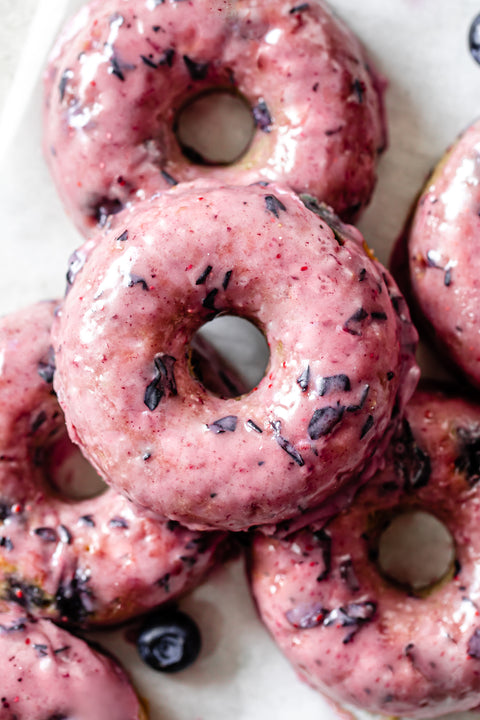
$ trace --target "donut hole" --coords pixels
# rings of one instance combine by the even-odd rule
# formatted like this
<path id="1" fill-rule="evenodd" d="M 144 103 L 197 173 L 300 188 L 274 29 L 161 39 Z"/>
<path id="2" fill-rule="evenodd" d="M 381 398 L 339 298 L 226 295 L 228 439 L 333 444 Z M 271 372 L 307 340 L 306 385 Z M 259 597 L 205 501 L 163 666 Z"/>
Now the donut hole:
<path id="1" fill-rule="evenodd" d="M 380 571 L 385 578 L 414 594 L 422 594 L 433 589 L 444 580 L 452 575 L 455 565 L 455 547 L 453 537 L 445 525 L 433 515 L 422 510 L 409 510 L 396 515 L 388 524 L 379 537 L 377 561 Z"/>
<path id="2" fill-rule="evenodd" d="M 264 335 L 254 323 L 245 318 L 231 315 L 219 316 L 200 327 L 191 340 L 189 350 L 189 357 L 191 373 L 208 391 L 221 398 L 234 398 L 247 393 L 254 389 L 265 375 L 270 357 L 268 344 Z"/>
<path id="3" fill-rule="evenodd" d="M 48 483 L 55 493 L 69 500 L 78 501 L 89 499 L 103 494 L 108 488 L 106 484 L 100 477 L 91 464 L 86 460 L 77 446 L 71 442 L 66 433 L 62 438 L 56 441 L 47 451 L 43 465 Z"/>
<path id="4" fill-rule="evenodd" d="M 180 147 L 184 156 L 193 163 L 203 165 L 229 165 L 235 163 L 247 152 L 252 140 L 255 126 L 252 110 L 245 98 L 239 94 L 224 89 L 212 89 L 197 95 L 184 104 L 177 114 L 173 129 Z"/>

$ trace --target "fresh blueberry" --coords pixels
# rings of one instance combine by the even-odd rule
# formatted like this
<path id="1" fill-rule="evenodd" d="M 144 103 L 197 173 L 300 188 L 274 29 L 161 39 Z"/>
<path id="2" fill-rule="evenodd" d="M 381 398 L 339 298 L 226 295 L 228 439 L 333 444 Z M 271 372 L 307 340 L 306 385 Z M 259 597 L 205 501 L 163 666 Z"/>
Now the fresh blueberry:
<path id="1" fill-rule="evenodd" d="M 158 615 L 150 619 L 141 629 L 137 639 L 137 649 L 143 661 L 152 668 L 158 671 L 170 673 L 178 672 L 192 664 L 198 656 L 201 648 L 201 637 L 197 625 L 190 617 L 179 611 L 170 611 Z"/>
<path id="2" fill-rule="evenodd" d="M 470 52 L 474 60 L 478 63 L 480 63 L 480 14 L 474 18 L 471 24 L 468 37 L 469 45 Z"/>

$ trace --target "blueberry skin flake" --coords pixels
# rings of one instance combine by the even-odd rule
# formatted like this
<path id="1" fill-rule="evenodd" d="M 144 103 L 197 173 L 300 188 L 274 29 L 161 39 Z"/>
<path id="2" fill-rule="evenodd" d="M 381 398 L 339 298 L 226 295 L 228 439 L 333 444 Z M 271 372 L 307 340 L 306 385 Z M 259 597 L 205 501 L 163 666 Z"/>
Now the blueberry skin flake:
<path id="1" fill-rule="evenodd" d="M 480 659 L 480 628 L 476 628 L 474 632 L 470 638 L 468 642 L 467 650 L 468 656 L 476 659 Z"/>
<path id="2" fill-rule="evenodd" d="M 47 384 L 52 384 L 56 367 L 55 362 L 55 355 L 54 350 L 52 346 L 50 346 L 45 357 L 40 360 L 37 365 L 37 371 L 39 375 Z"/>
<path id="3" fill-rule="evenodd" d="M 128 283 L 128 287 L 133 287 L 136 285 L 141 285 L 142 289 L 145 291 L 149 291 L 149 287 L 145 279 L 133 273 L 131 274 L 130 275 L 130 279 Z"/>
<path id="4" fill-rule="evenodd" d="M 57 542 L 58 537 L 56 532 L 54 528 L 45 527 L 35 528 L 34 533 L 46 542 Z"/>
<path id="5" fill-rule="evenodd" d="M 164 180 L 172 187 L 178 185 L 178 181 L 171 175 L 166 171 L 164 170 L 160 170 L 161 174 Z"/>
<path id="6" fill-rule="evenodd" d="M 308 426 L 308 432 L 309 436 L 312 440 L 316 440 L 330 433 L 334 428 L 342 419 L 345 407 L 338 404 L 335 406 L 329 406 L 315 410 Z"/>
<path id="7" fill-rule="evenodd" d="M 466 480 L 471 488 L 480 480 L 480 428 L 472 428 L 468 429 L 459 427 L 457 431 L 459 454 L 454 463 L 456 469 L 465 474 Z"/>
<path id="8" fill-rule="evenodd" d="M 62 74 L 59 84 L 59 88 L 60 102 L 64 100 L 66 88 L 68 83 L 69 79 L 73 78 L 74 74 L 71 69 L 67 68 Z"/>
<path id="9" fill-rule="evenodd" d="M 156 371 L 155 377 L 147 387 L 145 392 L 144 401 L 149 410 L 154 411 L 163 397 L 167 395 L 174 396 L 178 395 L 174 373 L 174 365 L 177 359 L 169 355 L 157 355 L 154 360 Z"/>
<path id="10" fill-rule="evenodd" d="M 321 549 L 324 568 L 322 572 L 317 576 L 316 581 L 318 582 L 322 582 L 328 578 L 331 572 L 332 552 L 332 539 L 329 533 L 326 530 L 322 529 L 313 533 L 313 536 L 317 544 Z"/>
<path id="11" fill-rule="evenodd" d="M 350 591 L 350 592 L 355 593 L 360 589 L 360 585 L 354 570 L 352 561 L 351 557 L 345 557 L 341 562 L 339 567 L 339 571 L 340 577 L 345 583 Z"/>
<path id="12" fill-rule="evenodd" d="M 213 269 L 211 265 L 207 265 L 207 266 L 200 276 L 199 276 L 195 282 L 195 285 L 201 285 L 205 283 L 207 278 Z"/>
<path id="13" fill-rule="evenodd" d="M 203 300 L 202 302 L 202 306 L 207 309 L 214 310 L 216 310 L 215 305 L 214 306 L 216 295 L 218 294 L 218 290 L 217 288 L 213 288 L 206 296 Z"/>
<path id="14" fill-rule="evenodd" d="M 280 210 L 286 212 L 286 207 L 276 196 L 272 195 L 265 195 L 265 203 L 267 211 L 273 214 L 276 218 L 280 218 L 279 217 Z"/>
<path id="15" fill-rule="evenodd" d="M 345 391 L 347 392 L 351 390 L 351 385 L 349 377 L 344 374 L 340 374 L 336 375 L 330 376 L 320 378 L 318 389 L 319 396 L 322 397 L 332 392 L 340 392 Z"/>
<path id="16" fill-rule="evenodd" d="M 225 273 L 222 284 L 223 290 L 227 290 L 228 286 L 230 282 L 233 271 L 234 270 L 230 270 Z"/>
<path id="17" fill-rule="evenodd" d="M 403 478 L 406 490 L 414 490 L 425 486 L 429 481 L 431 473 L 431 464 L 430 457 L 417 445 L 408 421 L 404 418 L 400 432 L 395 439 L 394 452 L 395 467 L 397 471 Z"/>
<path id="18" fill-rule="evenodd" d="M 274 431 L 274 435 L 275 439 L 278 444 L 299 466 L 303 466 L 305 464 L 302 456 L 295 448 L 292 443 L 285 438 L 281 434 L 281 421 L 273 421 L 271 424 Z"/>
<path id="19" fill-rule="evenodd" d="M 297 383 L 303 392 L 307 391 L 308 389 L 310 378 L 310 366 L 307 366 L 307 367 L 296 380 Z"/>
<path id="20" fill-rule="evenodd" d="M 304 603 L 291 609 L 284 614 L 288 622 L 294 627 L 298 629 L 309 629 L 321 625 L 328 612 L 320 603 L 314 603 L 309 605 Z"/>
<path id="21" fill-rule="evenodd" d="M 472 57 L 475 61 L 480 64 L 480 13 L 473 20 L 470 26 L 468 38 L 469 49 Z"/>
<path id="22" fill-rule="evenodd" d="M 360 436 L 360 439 L 363 439 L 365 436 L 373 426 L 374 424 L 374 419 L 372 415 L 368 415 L 368 416 L 362 428 Z"/>
<path id="23" fill-rule="evenodd" d="M 350 334 L 357 336 L 361 336 L 362 333 L 360 327 L 362 322 L 368 317 L 368 313 L 361 307 L 351 315 L 348 319 L 344 324 L 343 329 Z"/>
<path id="24" fill-rule="evenodd" d="M 264 100 L 260 99 L 256 106 L 252 107 L 252 112 L 254 120 L 255 126 L 264 132 L 269 133 L 271 132 L 273 123 L 272 117 Z"/>
<path id="25" fill-rule="evenodd" d="M 116 241 L 123 242 L 127 241 L 128 239 L 128 230 L 124 230 L 116 239 Z"/>
<path id="26" fill-rule="evenodd" d="M 289 14 L 295 14 L 304 12 L 310 9 L 310 4 L 308 3 L 303 3 L 294 7 L 293 7 L 289 10 Z"/>
<path id="27" fill-rule="evenodd" d="M 183 670 L 196 660 L 201 650 L 201 635 L 195 622 L 187 615 L 179 611 L 172 611 L 162 613 L 150 619 L 141 629 L 137 639 L 137 650 L 142 660 L 153 669 L 160 672 L 173 673 Z"/>
<path id="28" fill-rule="evenodd" d="M 219 434 L 227 432 L 235 432 L 237 424 L 238 417 L 233 415 L 229 415 L 215 421 L 207 426 L 208 429 L 216 434 Z"/>
<path id="29" fill-rule="evenodd" d="M 197 81 L 205 79 L 208 73 L 210 62 L 203 63 L 194 61 L 186 55 L 183 55 L 183 60 L 190 76 L 192 80 Z"/>

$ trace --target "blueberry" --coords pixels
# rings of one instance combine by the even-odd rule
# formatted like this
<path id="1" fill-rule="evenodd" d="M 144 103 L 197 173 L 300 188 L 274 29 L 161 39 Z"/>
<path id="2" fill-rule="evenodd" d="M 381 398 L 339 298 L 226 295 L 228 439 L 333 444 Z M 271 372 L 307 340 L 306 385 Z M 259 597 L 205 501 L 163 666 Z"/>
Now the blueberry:
<path id="1" fill-rule="evenodd" d="M 470 52 L 474 60 L 478 63 L 480 63 L 480 15 L 477 15 L 472 22 L 470 27 L 468 40 Z"/>
<path id="2" fill-rule="evenodd" d="M 153 617 L 142 627 L 137 638 L 137 649 L 143 661 L 157 671 L 172 673 L 182 670 L 192 664 L 198 656 L 201 648 L 201 637 L 197 625 L 190 617 L 179 611 L 169 611 Z"/>

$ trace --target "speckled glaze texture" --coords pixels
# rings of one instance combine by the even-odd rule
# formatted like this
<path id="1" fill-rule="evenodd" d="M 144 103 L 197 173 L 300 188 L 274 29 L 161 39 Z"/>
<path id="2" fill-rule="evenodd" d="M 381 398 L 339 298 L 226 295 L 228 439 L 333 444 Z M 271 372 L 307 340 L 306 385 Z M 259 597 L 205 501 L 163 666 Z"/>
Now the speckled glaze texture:
<path id="1" fill-rule="evenodd" d="M 146 715 L 125 672 L 114 660 L 92 648 L 83 640 L 56 626 L 48 620 L 34 620 L 25 616 L 19 608 L 0 612 L 0 667 L 1 683 L 0 720 L 31 720 L 35 719 L 56 720 L 104 720 L 110 718 L 117 720 L 146 720 Z"/>
<path id="2" fill-rule="evenodd" d="M 204 188 L 195 184 L 176 188 L 119 219 L 116 229 L 96 244 L 69 291 L 54 328 L 57 365 L 55 384 L 72 439 L 79 443 L 105 479 L 140 504 L 190 527 L 241 530 L 291 518 L 323 503 L 340 491 L 368 462 L 390 422 L 411 395 L 419 374 L 413 358 L 416 336 L 402 297 L 383 267 L 364 251 L 361 234 L 352 227 L 337 225 L 335 233 L 291 191 L 274 186 Z M 196 330 L 221 312 L 246 317 L 264 332 L 270 348 L 270 364 L 258 387 L 239 398 L 222 399 L 207 392 L 191 373 L 188 360 L 188 345 Z"/>
<path id="3" fill-rule="evenodd" d="M 480 233 L 480 120 L 476 122 L 465 131 L 439 164 L 422 193 L 409 231 L 408 246 L 409 278 L 413 299 L 435 341 L 472 384 L 480 388 L 480 263 L 477 239 Z"/>
<path id="4" fill-rule="evenodd" d="M 374 187 L 377 154 L 386 146 L 382 96 L 384 81 L 374 73 L 357 38 L 320 0 L 299 4 L 286 0 L 192 0 L 186 2 L 143 0 L 93 0 L 67 25 L 54 47 L 45 74 L 44 152 L 60 195 L 75 224 L 87 235 L 96 223 L 104 223 L 109 213 L 179 182 L 202 177 L 214 178 L 217 183 L 246 184 L 260 179 L 285 182 L 299 192 L 309 192 L 333 206 L 346 219 L 353 219 L 368 202 Z M 251 106 L 257 128 L 249 149 L 240 160 L 229 166 L 202 166 L 191 163 L 182 153 L 174 132 L 175 117 L 185 103 L 206 89 L 223 88 L 244 96 Z"/>
<path id="5" fill-rule="evenodd" d="M 215 559 L 225 535 L 193 533 L 171 522 L 163 523 L 112 490 L 92 499 L 75 501 L 59 496 L 49 480 L 50 473 L 56 465 L 79 450 L 68 440 L 64 419 L 52 387 L 54 360 L 50 345 L 50 332 L 55 302 L 37 304 L 0 320 L 0 500 L 0 599 L 17 602 L 29 612 L 84 626 L 120 622 L 169 600 L 198 584 Z"/>
<path id="6" fill-rule="evenodd" d="M 283 542 L 256 535 L 251 560 L 251 586 L 263 621 L 303 679 L 332 698 L 383 715 L 421 718 L 474 708 L 480 703 L 480 593 L 479 574 L 480 538 L 479 529 L 480 495 L 479 485 L 480 406 L 443 394 L 437 387 L 417 391 L 390 446 L 385 467 L 360 492 L 353 504 L 328 524 L 320 534 L 305 530 Z M 375 559 L 380 532 L 396 513 L 419 508 L 437 517 L 449 530 L 456 546 L 456 569 L 425 597 L 415 596 L 386 581 L 379 571 Z"/>

